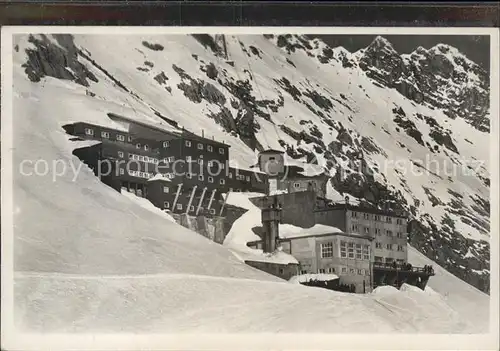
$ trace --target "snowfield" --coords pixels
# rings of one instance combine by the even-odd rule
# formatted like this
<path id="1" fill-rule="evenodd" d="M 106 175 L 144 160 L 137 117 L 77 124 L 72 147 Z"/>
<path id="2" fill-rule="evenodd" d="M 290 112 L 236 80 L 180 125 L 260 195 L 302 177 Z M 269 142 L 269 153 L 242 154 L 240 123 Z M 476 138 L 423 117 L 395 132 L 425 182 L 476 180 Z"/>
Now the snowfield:
<path id="1" fill-rule="evenodd" d="M 61 126 L 72 121 L 84 121 L 101 124 L 111 123 L 105 114 L 110 112 L 154 119 L 144 103 L 132 100 L 97 73 L 103 83 L 90 85 L 98 98 L 87 96 L 79 84 L 47 77 L 36 83 L 30 82 L 21 66 L 25 59 L 24 48 L 30 45 L 22 38 L 16 38 L 19 52 L 14 52 L 13 125 L 14 132 L 12 150 L 1 149 L 4 159 L 13 156 L 13 200 L 14 324 L 19 331 L 53 333 L 69 332 L 122 333 L 258 333 L 488 333 L 489 296 L 450 274 L 414 250 L 410 251 L 410 262 L 416 265 L 432 264 L 437 272 L 426 291 L 406 286 L 400 291 L 377 290 L 373 294 L 355 295 L 308 287 L 281 280 L 244 264 L 237 253 L 256 254 L 246 247 L 246 241 L 257 240 L 250 227 L 260 224 L 260 215 L 248 199 L 251 194 L 231 194 L 227 203 L 247 208 L 248 212 L 236 221 L 224 244 L 219 245 L 175 223 L 169 216 L 137 198 L 117 192 L 101 183 L 71 152 L 81 144 L 69 140 Z M 193 40 L 182 43 L 169 36 L 127 39 L 118 35 L 101 38 L 82 36 L 76 41 L 87 48 L 97 62 L 117 62 L 107 68 L 164 114 L 177 116 L 181 124 L 188 124 L 193 113 L 202 113 L 202 103 L 196 112 L 187 102 L 177 103 L 182 93 L 175 90 L 171 98 L 166 99 L 136 70 L 128 72 L 123 64 L 124 60 L 142 63 L 145 59 L 139 51 L 105 50 L 110 45 L 130 48 L 138 40 L 160 41 L 172 55 L 164 64 L 185 60 L 176 54 L 184 44 L 201 56 L 208 54 Z M 204 128 L 232 145 L 230 152 L 241 162 L 251 164 L 255 155 L 238 138 L 227 136 L 208 118 Z M 271 71 L 258 71 L 253 78 L 261 81 L 264 98 L 275 93 L 264 81 Z M 47 175 L 34 175 L 36 160 L 48 160 L 49 166 Z M 268 43 L 260 49 L 278 59 L 275 46 Z M 395 142 L 389 137 L 376 141 L 388 149 Z M 383 97 L 376 104 L 390 104 L 383 90 L 372 93 Z M 304 76 L 317 70 L 316 66 L 304 64 Z M 481 142 L 481 135 L 472 133 L 466 137 Z M 373 110 L 373 106 L 360 106 L 365 114 Z M 154 52 L 156 64 L 166 57 Z M 420 187 L 413 178 L 407 177 L 410 186 Z M 465 183 L 451 186 L 469 191 Z M 346 85 L 347 77 L 334 77 Z M 328 81 L 334 76 L 316 77 Z M 484 237 L 476 231 L 471 236 Z M 408 157 L 401 151 L 398 157 Z M 245 227 L 245 233 L 235 231 Z"/>

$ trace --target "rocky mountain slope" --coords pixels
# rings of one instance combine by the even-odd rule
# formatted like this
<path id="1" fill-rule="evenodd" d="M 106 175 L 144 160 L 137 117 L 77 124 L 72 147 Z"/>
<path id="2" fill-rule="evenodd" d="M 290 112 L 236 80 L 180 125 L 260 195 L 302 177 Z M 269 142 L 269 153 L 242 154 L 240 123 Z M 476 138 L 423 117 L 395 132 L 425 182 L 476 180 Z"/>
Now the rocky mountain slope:
<path id="1" fill-rule="evenodd" d="M 292 35 L 225 36 L 226 53 L 219 37 L 201 34 L 181 36 L 30 35 L 17 37 L 14 48 L 23 63 L 19 67 L 30 80 L 42 84 L 47 77 L 74 81 L 82 87 L 74 91 L 88 107 L 100 101 L 96 114 L 81 113 L 78 118 L 84 121 L 102 117 L 111 112 L 123 114 L 171 129 L 184 128 L 229 142 L 231 161 L 243 167 L 255 163 L 256 151 L 268 148 L 284 148 L 289 159 L 321 167 L 332 176 L 330 197 L 341 200 L 347 194 L 355 200 L 406 211 L 412 216 L 410 244 L 455 275 L 484 291 L 489 293 L 489 234 L 490 230 L 489 173 L 489 75 L 454 48 L 441 44 L 429 49 L 419 48 L 408 56 L 397 53 L 386 39 L 379 37 L 365 49 L 351 53 L 341 47 L 331 48 L 318 39 Z M 75 103 L 74 109 L 66 113 L 77 115 L 79 106 Z"/>

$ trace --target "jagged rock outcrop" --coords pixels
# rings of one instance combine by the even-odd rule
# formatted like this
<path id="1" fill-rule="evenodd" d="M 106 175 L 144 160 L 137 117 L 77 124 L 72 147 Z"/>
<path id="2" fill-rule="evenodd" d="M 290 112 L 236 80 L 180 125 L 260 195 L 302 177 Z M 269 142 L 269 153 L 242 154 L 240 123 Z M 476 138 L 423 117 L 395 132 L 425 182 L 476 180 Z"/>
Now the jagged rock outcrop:
<path id="1" fill-rule="evenodd" d="M 444 44 L 439 44 L 427 50 L 422 47 L 417 48 L 414 52 L 408 55 L 400 55 L 392 46 L 388 40 L 379 36 L 365 49 L 360 51 L 359 67 L 365 71 L 367 75 L 383 86 L 397 89 L 401 94 L 418 103 L 424 103 L 434 107 L 444 109 L 450 118 L 463 118 L 473 127 L 482 131 L 489 131 L 489 119 L 488 114 L 490 81 L 488 73 L 478 65 L 468 59 L 455 48 Z"/>

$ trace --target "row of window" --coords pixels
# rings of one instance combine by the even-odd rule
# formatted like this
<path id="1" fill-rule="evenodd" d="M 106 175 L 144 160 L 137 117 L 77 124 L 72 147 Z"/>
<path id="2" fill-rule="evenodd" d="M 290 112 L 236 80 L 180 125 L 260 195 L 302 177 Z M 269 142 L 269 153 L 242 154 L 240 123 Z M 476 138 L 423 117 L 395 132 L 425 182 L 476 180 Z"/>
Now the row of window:
<path id="1" fill-rule="evenodd" d="M 385 249 L 389 250 L 393 250 L 393 244 L 386 244 L 386 245 Z M 378 242 L 376 242 L 376 244 L 375 248 L 378 249 L 382 249 L 382 243 Z M 404 251 L 404 247 L 401 245 L 397 245 L 397 251 Z"/>
<path id="2" fill-rule="evenodd" d="M 153 173 L 137 171 L 130 171 L 127 173 L 131 176 L 143 178 L 148 179 L 155 177 Z M 124 173 L 124 169 L 122 168 L 120 168 L 120 174 L 123 175 Z"/>
<path id="3" fill-rule="evenodd" d="M 359 226 L 355 224 L 352 224 L 351 228 L 352 232 L 359 233 Z M 386 236 L 393 237 L 394 234 L 393 231 L 389 230 L 385 230 L 385 232 Z M 371 232 L 371 228 L 369 227 L 364 227 L 364 233 L 366 234 L 370 234 Z M 381 230 L 378 228 L 373 228 L 375 234 L 379 236 L 381 235 Z M 396 234 L 397 238 L 402 238 L 404 237 L 402 232 L 397 232 Z"/>
<path id="4" fill-rule="evenodd" d="M 210 176 L 207 178 L 209 183 L 214 183 L 214 178 L 211 176 Z M 191 179 L 193 178 L 193 175 L 190 173 L 186 173 L 186 178 Z M 225 179 L 221 178 L 219 181 L 220 186 L 225 184 Z M 198 180 L 203 181 L 204 181 L 204 176 L 202 175 L 198 175 Z"/>
<path id="5" fill-rule="evenodd" d="M 374 259 L 375 262 L 380 263 L 384 263 L 384 258 L 379 256 L 375 256 Z M 392 258 L 385 258 L 385 263 L 393 263 L 394 261 L 394 259 Z M 402 265 L 404 262 L 404 260 L 402 259 L 397 259 L 395 260 L 398 265 Z"/>
<path id="6" fill-rule="evenodd" d="M 203 150 L 204 148 L 204 144 L 202 143 L 197 143 L 197 149 L 199 150 Z M 192 147 L 192 142 L 188 140 L 185 140 L 185 146 L 188 147 Z M 163 141 L 163 147 L 166 148 L 170 147 L 170 143 L 169 141 L 165 141 L 164 143 Z M 213 152 L 213 146 L 209 145 L 207 145 L 207 151 L 212 152 Z M 225 152 L 224 148 L 219 148 L 218 152 L 220 153 L 218 154 L 224 154 Z"/>
<path id="7" fill-rule="evenodd" d="M 153 157 L 144 156 L 140 155 L 133 154 L 129 154 L 129 159 L 145 162 L 149 163 L 158 164 L 159 162 L 159 160 Z M 118 155 L 120 158 L 124 158 L 124 152 L 120 151 L 118 151 Z"/>
<path id="8" fill-rule="evenodd" d="M 177 203 L 176 205 L 176 209 L 178 210 L 182 210 L 183 209 L 183 205 L 181 203 Z M 165 203 L 164 201 L 164 209 L 170 209 L 170 203 L 166 201 Z M 192 204 L 189 208 L 189 212 L 191 212 L 195 211 L 195 206 L 193 205 Z M 210 209 L 209 212 L 211 214 L 215 214 L 215 209 Z M 205 208 L 201 207 L 200 207 L 200 212 L 203 212 Z"/>
<path id="9" fill-rule="evenodd" d="M 377 221 L 382 221 L 384 220 L 384 216 L 378 215 L 374 215 L 367 213 L 363 213 L 363 218 L 366 219 L 373 219 Z M 353 211 L 351 213 L 351 217 L 356 218 L 360 218 L 360 214 L 362 213 Z M 385 216 L 385 222 L 390 223 L 392 223 L 392 217 L 388 216 Z M 399 218 L 397 218 L 396 221 L 396 223 L 402 225 L 403 223 L 403 219 Z"/>
<path id="10" fill-rule="evenodd" d="M 94 129 L 90 128 L 85 128 L 85 134 L 90 136 L 94 136 Z M 108 139 L 110 138 L 110 133 L 106 131 L 101 131 L 101 137 Z M 121 134 L 116 134 L 116 140 L 124 142 L 125 140 L 125 136 Z M 149 145 L 142 146 L 140 143 L 136 143 L 136 148 L 140 149 L 143 147 L 146 151 L 150 149 Z M 203 150 L 205 146 L 201 143 L 197 143 L 197 150 Z M 163 147 L 166 148 L 170 147 L 170 141 L 163 141 Z M 185 142 L 186 147 L 191 147 L 192 145 L 191 141 L 187 140 Z M 211 145 L 207 145 L 207 151 L 213 152 L 213 148 Z M 224 148 L 219 148 L 219 153 L 224 155 L 225 151 Z M 130 142 L 133 140 L 131 136 L 128 136 L 128 141 Z"/>

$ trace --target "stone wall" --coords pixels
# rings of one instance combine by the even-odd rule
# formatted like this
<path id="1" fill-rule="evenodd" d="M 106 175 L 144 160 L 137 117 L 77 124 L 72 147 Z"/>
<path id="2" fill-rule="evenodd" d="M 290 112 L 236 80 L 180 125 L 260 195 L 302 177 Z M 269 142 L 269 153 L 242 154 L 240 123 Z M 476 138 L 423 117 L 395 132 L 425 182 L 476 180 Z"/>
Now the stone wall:
<path id="1" fill-rule="evenodd" d="M 269 262 L 252 261 L 248 260 L 244 262 L 253 267 L 285 280 L 289 280 L 293 276 L 298 275 L 298 264 L 281 264 Z"/>

